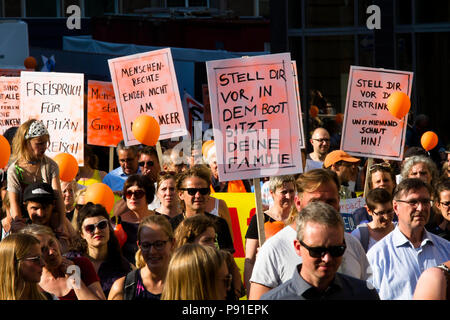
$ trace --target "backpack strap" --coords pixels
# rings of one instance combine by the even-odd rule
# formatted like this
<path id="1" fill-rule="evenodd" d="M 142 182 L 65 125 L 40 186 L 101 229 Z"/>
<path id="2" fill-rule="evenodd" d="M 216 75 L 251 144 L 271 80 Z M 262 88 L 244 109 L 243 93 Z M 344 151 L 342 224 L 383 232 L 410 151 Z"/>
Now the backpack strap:
<path id="1" fill-rule="evenodd" d="M 358 228 L 360 232 L 361 238 L 361 243 L 366 253 L 367 253 L 368 249 L 369 241 L 369 232 L 368 227 L 366 223 L 359 225 Z"/>
<path id="2" fill-rule="evenodd" d="M 128 273 L 126 276 L 124 284 L 124 300 L 134 300 L 136 293 L 137 284 L 138 280 L 138 274 L 139 268 Z"/>

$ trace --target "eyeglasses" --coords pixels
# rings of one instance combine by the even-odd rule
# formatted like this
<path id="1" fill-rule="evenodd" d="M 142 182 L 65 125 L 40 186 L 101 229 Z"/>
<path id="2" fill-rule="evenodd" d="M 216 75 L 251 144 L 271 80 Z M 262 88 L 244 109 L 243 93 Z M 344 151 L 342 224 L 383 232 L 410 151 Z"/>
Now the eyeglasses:
<path id="1" fill-rule="evenodd" d="M 145 242 L 139 243 L 139 245 L 142 251 L 148 251 L 150 250 L 152 246 L 157 250 L 159 251 L 164 249 L 165 245 L 169 240 L 162 241 L 164 240 L 159 240 L 152 243 L 150 242 Z"/>
<path id="2" fill-rule="evenodd" d="M 386 168 L 390 169 L 391 167 L 390 163 L 386 162 L 381 162 L 383 163 L 378 163 L 374 164 L 369 167 L 369 171 L 372 171 L 378 168 Z"/>
<path id="3" fill-rule="evenodd" d="M 94 233 L 96 228 L 100 229 L 98 230 L 102 230 L 105 229 L 108 225 L 108 220 L 104 219 L 106 220 L 102 220 L 95 224 L 89 224 L 85 226 L 84 225 L 84 229 L 87 233 L 92 234 Z"/>
<path id="4" fill-rule="evenodd" d="M 346 249 L 346 247 L 345 240 L 343 245 L 327 247 L 310 247 L 307 245 L 302 241 L 300 241 L 301 245 L 307 249 L 308 251 L 310 256 L 314 258 L 322 258 L 327 252 L 333 257 L 341 257 L 344 253 Z"/>
<path id="5" fill-rule="evenodd" d="M 398 202 L 406 203 L 410 206 L 414 208 L 417 208 L 420 202 L 423 205 L 421 206 L 427 207 L 431 206 L 431 200 L 429 199 L 422 199 L 404 200 L 399 200 L 393 199 Z"/>
<path id="6" fill-rule="evenodd" d="M 320 143 L 327 142 L 325 143 L 329 143 L 330 141 L 330 139 L 323 138 L 321 139 L 313 139 L 315 138 L 311 139 Z"/>
<path id="7" fill-rule="evenodd" d="M 154 161 L 150 161 L 152 160 L 148 161 L 144 161 L 138 162 L 138 165 L 142 167 L 146 166 L 149 167 L 150 167 L 154 166 Z"/>
<path id="8" fill-rule="evenodd" d="M 380 212 L 372 211 L 373 213 L 374 214 L 378 216 L 383 215 L 393 215 L 394 213 L 395 212 L 391 209 L 392 210 L 378 211 Z"/>
<path id="9" fill-rule="evenodd" d="M 33 256 L 35 257 L 30 257 L 19 259 L 19 261 L 25 260 L 26 261 L 31 261 L 33 263 L 37 264 L 41 264 L 41 263 L 43 260 L 44 259 L 40 256 Z"/>
<path id="10" fill-rule="evenodd" d="M 450 201 L 446 201 L 448 202 L 439 202 L 440 204 L 448 209 L 450 206 Z"/>
<path id="11" fill-rule="evenodd" d="M 141 199 L 145 194 L 145 192 L 141 190 L 139 190 L 133 191 L 129 190 L 127 191 L 126 191 L 125 195 L 127 199 L 131 199 L 131 198 L 134 194 L 134 198 L 137 199 Z"/>
<path id="12" fill-rule="evenodd" d="M 196 192 L 200 192 L 201 195 L 206 195 L 210 193 L 210 189 L 208 188 L 180 188 L 180 190 L 187 191 L 190 196 L 194 196 L 198 193 Z"/>

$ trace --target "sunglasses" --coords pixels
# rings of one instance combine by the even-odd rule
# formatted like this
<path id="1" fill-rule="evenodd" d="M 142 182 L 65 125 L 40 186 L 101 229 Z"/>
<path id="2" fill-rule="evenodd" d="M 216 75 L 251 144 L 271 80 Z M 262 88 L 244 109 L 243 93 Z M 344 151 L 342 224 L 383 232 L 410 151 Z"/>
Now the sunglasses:
<path id="1" fill-rule="evenodd" d="M 147 166 L 147 167 L 151 167 L 154 166 L 154 161 L 140 161 L 142 162 L 138 162 L 138 165 L 142 167 Z"/>
<path id="2" fill-rule="evenodd" d="M 198 193 L 196 192 L 200 192 L 201 195 L 208 195 L 210 193 L 210 189 L 208 188 L 180 188 L 180 190 L 187 191 L 190 196 L 194 196 Z"/>
<path id="3" fill-rule="evenodd" d="M 84 229 L 87 233 L 92 234 L 94 233 L 96 228 L 97 228 L 100 230 L 101 230 L 105 229 L 108 225 L 108 220 L 104 219 L 106 220 L 102 220 L 95 224 L 91 224 L 84 226 Z"/>
<path id="4" fill-rule="evenodd" d="M 378 163 L 374 164 L 369 167 L 369 171 L 372 171 L 379 168 L 383 168 L 390 169 L 391 167 L 390 163 L 386 162 L 381 162 L 383 163 Z"/>
<path id="5" fill-rule="evenodd" d="M 328 253 L 333 257 L 341 257 L 344 253 L 346 249 L 345 240 L 343 245 L 327 247 L 310 247 L 307 245 L 302 241 L 300 241 L 300 244 L 308 250 L 310 256 L 314 258 L 322 258 L 327 253 Z"/>
<path id="6" fill-rule="evenodd" d="M 129 190 L 127 191 L 126 191 L 125 195 L 127 199 L 131 199 L 131 198 L 134 194 L 134 198 L 137 199 L 141 199 L 145 194 L 145 192 L 141 190 L 139 190 L 133 191 Z"/>
<path id="7" fill-rule="evenodd" d="M 161 241 L 163 240 L 159 240 L 152 243 L 150 242 L 145 242 L 139 243 L 140 249 L 144 251 L 148 251 L 150 250 L 152 246 L 157 250 L 159 251 L 164 249 L 165 245 L 169 240 Z"/>
<path id="8" fill-rule="evenodd" d="M 23 260 L 27 261 L 31 261 L 33 263 L 40 264 L 43 259 L 41 256 L 34 256 L 36 257 L 31 257 L 19 259 L 21 260 L 19 261 Z"/>

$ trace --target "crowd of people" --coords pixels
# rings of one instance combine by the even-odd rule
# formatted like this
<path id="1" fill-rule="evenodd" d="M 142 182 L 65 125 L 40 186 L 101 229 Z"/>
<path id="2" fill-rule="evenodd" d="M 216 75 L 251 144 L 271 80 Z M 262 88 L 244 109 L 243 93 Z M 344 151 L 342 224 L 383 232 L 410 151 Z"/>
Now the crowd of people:
<path id="1" fill-rule="evenodd" d="M 281 228 L 261 244 L 256 215 L 249 219 L 245 239 L 245 270 L 240 270 L 233 257 L 235 250 L 231 216 L 226 201 L 213 197 L 216 192 L 253 192 L 255 185 L 249 180 L 219 181 L 215 144 L 186 156 L 170 145 L 164 145 L 161 160 L 154 146 L 126 146 L 122 140 L 115 148 L 119 166 L 109 172 L 103 171 L 91 146 L 85 145 L 84 164 L 73 181 L 60 181 L 58 164 L 45 154 L 50 135 L 42 122 L 34 118 L 20 125 L 11 136 L 12 156 L 2 175 L 2 210 L 0 252 L 0 300 L 222 300 L 235 301 L 246 297 L 251 300 L 323 300 L 344 299 L 372 300 L 449 299 L 450 235 L 450 150 L 443 151 L 437 160 L 417 145 L 408 145 L 403 161 L 355 158 L 342 150 L 332 148 L 330 133 L 323 125 L 312 129 L 307 150 L 303 150 L 303 173 L 268 177 L 260 182 L 264 222 L 282 224 Z M 113 192 L 116 199 L 110 213 L 100 204 L 85 201 L 84 194 L 88 186 L 98 182 L 105 183 Z M 352 213 L 354 228 L 349 233 L 340 212 L 340 200 L 363 197 L 366 204 Z"/>

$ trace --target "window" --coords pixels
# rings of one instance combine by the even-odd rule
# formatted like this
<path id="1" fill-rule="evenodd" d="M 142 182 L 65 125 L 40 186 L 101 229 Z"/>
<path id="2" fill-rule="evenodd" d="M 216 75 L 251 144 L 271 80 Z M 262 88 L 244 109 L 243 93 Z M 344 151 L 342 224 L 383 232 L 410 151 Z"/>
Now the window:
<path id="1" fill-rule="evenodd" d="M 336 27 L 353 26 L 354 22 L 354 0 L 306 0 L 306 26 L 315 28 L 322 27 Z"/>

